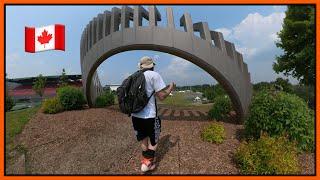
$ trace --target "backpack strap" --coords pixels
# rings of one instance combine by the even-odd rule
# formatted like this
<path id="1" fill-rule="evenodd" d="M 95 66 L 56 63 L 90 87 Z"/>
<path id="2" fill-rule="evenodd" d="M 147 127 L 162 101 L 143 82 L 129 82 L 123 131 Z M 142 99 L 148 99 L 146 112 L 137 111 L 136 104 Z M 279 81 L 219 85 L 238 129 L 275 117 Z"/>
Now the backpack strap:
<path id="1" fill-rule="evenodd" d="M 158 115 L 157 108 L 157 104 L 156 97 L 153 98 L 155 98 L 155 102 L 156 114 L 156 118 Z M 151 95 L 150 96 L 149 98 L 148 96 L 148 102 L 151 98 L 155 93 L 155 91 L 153 91 Z"/>
<path id="2" fill-rule="evenodd" d="M 158 115 L 158 111 L 156 97 L 155 98 L 155 102 L 156 114 L 156 118 Z M 148 96 L 148 103 L 151 98 L 155 93 L 155 91 L 154 90 L 150 96 L 149 98 Z M 143 69 L 139 71 L 141 71 L 143 73 L 147 71 L 151 69 Z"/>
<path id="3" fill-rule="evenodd" d="M 151 95 L 148 97 L 148 102 L 151 98 L 155 93 L 155 91 L 153 91 Z"/>
<path id="4" fill-rule="evenodd" d="M 157 101 L 155 97 L 155 103 L 156 115 L 156 119 L 158 116 L 158 112 Z"/>

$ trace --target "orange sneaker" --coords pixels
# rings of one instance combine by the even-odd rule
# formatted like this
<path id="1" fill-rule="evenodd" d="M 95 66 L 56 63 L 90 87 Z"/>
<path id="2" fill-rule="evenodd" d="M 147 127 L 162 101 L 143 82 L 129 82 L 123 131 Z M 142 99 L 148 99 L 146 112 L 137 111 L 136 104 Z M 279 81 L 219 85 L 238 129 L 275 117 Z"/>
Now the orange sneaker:
<path id="1" fill-rule="evenodd" d="M 140 162 L 142 163 L 141 167 L 141 171 L 144 172 L 150 171 L 154 170 L 156 166 L 153 159 L 142 158 L 144 159 Z"/>

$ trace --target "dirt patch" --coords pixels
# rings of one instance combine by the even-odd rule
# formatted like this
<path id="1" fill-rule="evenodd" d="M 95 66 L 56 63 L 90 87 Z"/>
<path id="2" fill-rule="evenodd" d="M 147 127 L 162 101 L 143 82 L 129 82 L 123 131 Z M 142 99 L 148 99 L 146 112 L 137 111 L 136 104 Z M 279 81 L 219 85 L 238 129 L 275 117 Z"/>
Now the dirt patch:
<path id="1" fill-rule="evenodd" d="M 139 143 L 136 141 L 130 118 L 119 112 L 116 108 L 112 107 L 107 109 L 103 108 L 99 109 L 87 109 L 80 111 L 70 111 L 52 115 L 47 115 L 39 112 L 25 127 L 24 131 L 15 139 L 15 144 L 20 144 L 27 149 L 28 172 L 32 174 L 140 174 L 140 166 L 141 152 Z M 225 127 L 227 133 L 227 137 L 224 143 L 219 145 L 203 142 L 200 137 L 200 131 L 212 121 L 205 120 L 202 121 L 189 119 L 188 121 L 178 120 L 162 120 L 162 131 L 157 154 L 158 162 L 158 166 L 152 174 L 223 174 L 227 175 L 236 174 L 240 174 L 233 160 L 233 154 L 240 143 L 239 138 L 244 127 L 235 123 L 226 122 L 222 122 Z M 305 172 L 307 173 L 312 172 L 312 168 Z M 313 160 L 312 156 L 307 159 Z"/>

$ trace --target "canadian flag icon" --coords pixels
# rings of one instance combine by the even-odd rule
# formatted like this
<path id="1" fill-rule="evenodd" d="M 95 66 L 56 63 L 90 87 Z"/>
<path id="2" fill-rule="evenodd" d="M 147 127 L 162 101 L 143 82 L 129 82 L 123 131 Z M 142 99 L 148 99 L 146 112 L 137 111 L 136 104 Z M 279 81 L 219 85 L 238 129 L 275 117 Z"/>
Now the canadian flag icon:
<path id="1" fill-rule="evenodd" d="M 56 25 L 52 25 L 41 27 L 36 28 L 32 27 L 25 27 L 25 51 L 31 53 L 32 53 L 49 50 L 60 50 L 64 51 L 65 49 L 65 26 L 60 24 L 54 24 Z"/>

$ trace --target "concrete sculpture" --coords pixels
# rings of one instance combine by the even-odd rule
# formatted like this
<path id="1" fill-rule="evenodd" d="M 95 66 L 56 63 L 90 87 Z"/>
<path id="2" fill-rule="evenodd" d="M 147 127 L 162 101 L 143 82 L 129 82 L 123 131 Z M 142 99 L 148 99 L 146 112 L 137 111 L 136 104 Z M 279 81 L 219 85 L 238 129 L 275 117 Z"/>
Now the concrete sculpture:
<path id="1" fill-rule="evenodd" d="M 172 8 L 168 7 L 166 9 L 167 24 L 166 27 L 157 26 L 157 22 L 161 20 L 161 15 L 155 6 L 149 6 L 148 11 L 141 6 L 130 7 L 125 5 L 121 9 L 116 7 L 112 8 L 112 11 L 106 11 L 93 18 L 83 31 L 80 44 L 80 59 L 84 92 L 87 100 L 90 107 L 94 105 L 95 100 L 102 92 L 102 88 L 96 71 L 99 65 L 111 56 L 125 51 L 136 50 L 152 50 L 164 52 L 178 56 L 187 60 L 195 64 L 207 72 L 220 83 L 229 95 L 235 110 L 242 120 L 247 115 L 252 93 L 252 85 L 250 81 L 250 74 L 248 71 L 247 65 L 243 60 L 242 54 L 237 51 L 233 43 L 224 40 L 222 33 L 210 30 L 206 22 L 201 22 L 193 23 L 189 13 L 184 13 L 180 19 L 180 26 L 184 26 L 184 32 L 175 28 Z M 143 18 L 149 21 L 149 26 L 142 26 L 142 22 Z M 196 36 L 193 32 L 200 32 L 200 37 Z M 129 25 L 132 20 L 132 27 Z"/>

